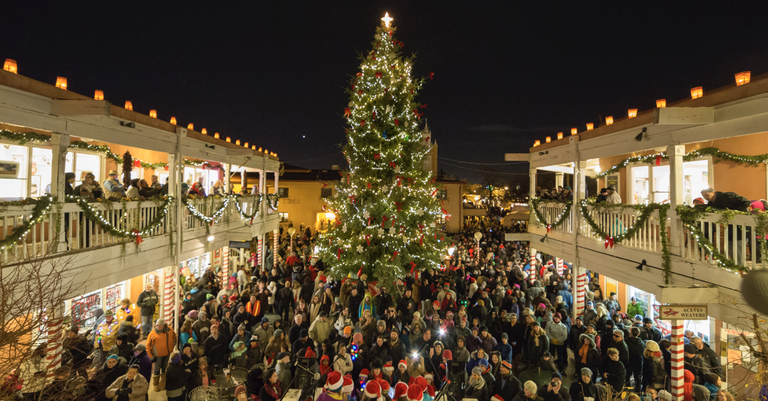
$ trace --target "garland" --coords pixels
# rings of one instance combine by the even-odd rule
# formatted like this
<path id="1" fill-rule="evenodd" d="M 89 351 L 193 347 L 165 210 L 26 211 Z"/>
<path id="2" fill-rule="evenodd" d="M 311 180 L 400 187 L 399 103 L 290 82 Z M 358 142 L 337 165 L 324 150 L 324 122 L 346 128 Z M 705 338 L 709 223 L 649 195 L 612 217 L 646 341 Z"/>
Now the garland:
<path id="1" fill-rule="evenodd" d="M 755 155 L 751 156 L 733 154 L 721 151 L 717 148 L 713 147 L 708 147 L 702 149 L 691 151 L 683 156 L 683 161 L 692 161 L 704 156 L 709 156 L 720 159 L 745 164 L 752 166 L 762 163 L 768 163 L 768 154 Z M 667 153 L 657 153 L 644 156 L 636 156 L 625 159 L 615 165 L 609 169 L 596 175 L 596 178 L 602 178 L 610 174 L 615 174 L 622 168 L 634 163 L 654 164 L 659 165 L 661 160 L 669 160 Z"/>
<path id="2" fill-rule="evenodd" d="M 561 214 L 555 222 L 551 224 L 546 222 L 546 219 L 540 213 L 538 206 L 541 201 L 541 198 L 534 198 L 531 202 L 536 218 L 546 227 L 548 233 L 553 229 L 559 227 L 565 220 L 570 215 L 570 211 L 572 207 L 572 202 L 565 203 L 565 207 Z"/>
<path id="3" fill-rule="evenodd" d="M 721 212 L 721 210 L 709 208 L 693 208 L 686 205 L 681 205 L 676 208 L 678 215 L 682 221 L 684 226 L 696 240 L 699 245 L 717 262 L 720 267 L 737 272 L 747 272 L 749 268 L 737 264 L 729 259 L 718 250 L 706 236 L 706 234 L 696 225 L 696 220 L 704 214 Z M 738 214 L 750 215 L 750 213 L 731 211 L 732 212 L 720 218 L 717 223 L 711 224 L 727 224 L 727 220 L 723 219 Z M 756 219 L 759 225 L 761 222 Z"/>
<path id="4" fill-rule="evenodd" d="M 595 234 L 604 239 L 604 243 L 607 249 L 610 245 L 611 249 L 616 243 L 620 243 L 625 240 L 634 237 L 637 232 L 645 223 L 653 211 L 659 209 L 661 205 L 659 204 L 628 206 L 621 205 L 620 208 L 631 207 L 642 212 L 633 226 L 614 236 L 611 236 L 600 228 L 598 224 L 590 217 L 587 208 L 588 203 L 586 201 L 582 201 L 580 205 L 581 212 L 584 219 Z"/>
<path id="5" fill-rule="evenodd" d="M 30 142 L 37 143 L 44 143 L 50 141 L 50 136 L 36 133 L 32 132 L 26 132 L 22 133 L 6 130 L 2 129 L 4 130 L 0 130 L 0 137 L 16 142 L 20 145 Z"/>
<path id="6" fill-rule="evenodd" d="M 137 220 L 136 228 L 131 230 L 125 230 L 117 228 L 103 217 L 102 213 L 94 208 L 91 203 L 87 202 L 84 198 L 68 195 L 67 199 L 75 202 L 81 209 L 86 218 L 100 226 L 103 230 L 116 237 L 124 240 L 129 239 L 135 241 L 137 246 L 143 241 L 141 237 L 145 236 L 159 226 L 163 221 L 168 212 L 170 206 L 175 199 L 171 196 L 164 197 L 164 201 L 159 212 L 141 229 Z M 127 201 L 122 202 L 124 214 L 127 211 Z"/>
<path id="7" fill-rule="evenodd" d="M 22 224 L 15 227 L 9 235 L 0 241 L 0 250 L 10 249 L 19 244 L 17 243 L 26 237 L 34 226 L 40 223 L 49 211 L 53 202 L 50 196 L 44 196 L 39 199 L 34 208 L 30 218 L 28 220 L 24 220 Z M 53 239 L 58 241 L 58 236 Z"/>
<path id="8" fill-rule="evenodd" d="M 235 199 L 236 208 L 242 219 L 249 220 L 253 225 L 253 220 L 258 216 L 260 204 L 261 204 L 261 194 L 257 198 L 256 204 L 254 207 L 255 212 L 251 215 L 247 215 L 242 208 L 238 199 Z"/>
<path id="9" fill-rule="evenodd" d="M 230 197 L 225 197 L 221 207 L 217 210 L 210 216 L 207 216 L 199 211 L 199 210 L 189 203 L 186 198 L 182 198 L 182 201 L 186 207 L 193 216 L 202 221 L 211 225 L 213 225 L 216 220 L 219 219 L 227 207 L 229 203 Z"/>
<path id="10" fill-rule="evenodd" d="M 267 203 L 271 211 L 278 211 L 279 195 L 277 194 L 268 194 L 266 195 L 267 199 Z"/>
<path id="11" fill-rule="evenodd" d="M 667 214 L 671 205 L 667 204 L 664 204 L 659 207 L 659 220 L 661 225 L 660 230 L 660 236 L 662 248 L 662 264 L 664 281 L 666 285 L 669 285 L 671 281 L 671 256 L 669 246 L 668 233 L 666 229 Z"/>

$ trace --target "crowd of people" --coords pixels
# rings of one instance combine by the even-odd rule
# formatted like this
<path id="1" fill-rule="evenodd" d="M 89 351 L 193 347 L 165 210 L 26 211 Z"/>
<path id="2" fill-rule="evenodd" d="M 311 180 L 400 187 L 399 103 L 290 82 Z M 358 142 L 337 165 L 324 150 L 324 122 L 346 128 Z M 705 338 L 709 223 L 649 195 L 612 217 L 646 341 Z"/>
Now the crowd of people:
<path id="1" fill-rule="evenodd" d="M 530 265 L 528 243 L 504 241 L 505 227 L 486 221 L 453 234 L 455 251 L 439 269 L 410 273 L 388 286 L 365 276 L 335 280 L 327 276 L 324 264 L 311 253 L 317 234 L 301 227 L 291 249 L 286 235 L 277 253 L 268 248 L 263 266 L 239 266 L 228 278 L 210 268 L 198 279 L 184 280 L 178 334 L 162 319 L 152 320 L 160 297 L 148 286 L 135 303 L 126 298 L 116 312 L 108 311 L 99 317 L 88 340 L 73 326 L 65 343 L 65 362 L 52 383 L 35 381 L 28 372 L 37 372 L 33 360 L 22 369 L 25 379 L 22 393 L 29 399 L 49 400 L 56 391 L 78 385 L 81 399 L 141 400 L 151 388 L 166 392 L 168 399 L 181 400 L 198 386 L 216 386 L 224 368 L 247 371 L 243 385 L 234 390 L 239 399 L 277 401 L 291 388 L 323 387 L 323 400 L 398 401 L 430 401 L 442 394 L 487 401 L 623 399 L 671 400 L 671 345 L 636 299 L 620 306 L 615 293 L 603 294 L 597 275 L 590 277 L 585 314 L 574 318 L 571 268 L 566 264 L 560 272 L 549 256 L 537 254 L 534 265 Z M 684 391 L 688 400 L 733 400 L 729 393 L 719 389 L 724 375 L 714 351 L 701 339 L 686 332 Z M 478 231 L 484 234 L 479 242 L 473 235 Z M 307 372 L 320 374 L 316 381 Z"/>

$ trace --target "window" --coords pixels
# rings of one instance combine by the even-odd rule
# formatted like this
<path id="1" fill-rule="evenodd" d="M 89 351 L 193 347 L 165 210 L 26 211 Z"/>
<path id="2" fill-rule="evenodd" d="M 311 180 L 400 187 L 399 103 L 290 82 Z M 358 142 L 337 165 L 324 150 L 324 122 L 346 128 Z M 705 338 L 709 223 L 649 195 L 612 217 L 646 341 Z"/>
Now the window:
<path id="1" fill-rule="evenodd" d="M 441 213 L 440 212 L 435 220 L 436 225 L 437 224 L 441 224 L 442 225 L 446 224 L 446 219 L 444 214 Z"/>
<path id="2" fill-rule="evenodd" d="M 280 220 L 282 222 L 288 221 L 289 220 L 288 213 L 283 213 L 281 212 L 277 214 L 279 214 Z"/>
<path id="3" fill-rule="evenodd" d="M 437 199 L 447 199 L 447 189 L 441 189 L 443 190 L 438 190 L 438 192 L 436 194 Z"/>
<path id="4" fill-rule="evenodd" d="M 333 188 L 329 188 L 321 188 L 321 198 L 329 198 L 332 196 L 333 192 Z"/>
<path id="5" fill-rule="evenodd" d="M 278 188 L 278 196 L 281 198 L 287 198 L 289 195 L 289 189 L 287 188 Z"/>

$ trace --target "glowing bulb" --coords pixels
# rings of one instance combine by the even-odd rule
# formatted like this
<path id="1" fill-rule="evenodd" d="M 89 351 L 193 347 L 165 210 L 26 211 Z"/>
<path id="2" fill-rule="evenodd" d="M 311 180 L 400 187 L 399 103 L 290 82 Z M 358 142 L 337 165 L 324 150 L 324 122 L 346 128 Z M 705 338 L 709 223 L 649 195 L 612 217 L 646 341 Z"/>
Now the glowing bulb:
<path id="1" fill-rule="evenodd" d="M 607 116 L 605 120 L 606 120 L 606 125 L 609 125 L 613 124 L 613 117 L 611 116 Z"/>
<path id="2" fill-rule="evenodd" d="M 558 132 L 557 134 L 557 138 L 558 140 L 563 139 L 563 132 Z"/>
<path id="3" fill-rule="evenodd" d="M 217 131 L 214 135 L 214 138 L 219 139 L 220 137 L 220 135 Z"/>
<path id="4" fill-rule="evenodd" d="M 691 91 L 691 98 L 694 99 L 701 98 L 703 95 L 703 87 L 694 87 L 696 88 L 691 88 L 690 93 Z"/>
<path id="5" fill-rule="evenodd" d="M 209 242 L 212 242 L 214 240 L 214 236 L 213 235 L 209 235 L 207 238 L 208 243 Z"/>
<path id="6" fill-rule="evenodd" d="M 55 86 L 58 88 L 65 90 L 67 90 L 67 78 L 63 77 L 57 77 L 56 84 Z"/>
<path id="7" fill-rule="evenodd" d="M 578 129 L 576 128 L 572 128 L 571 131 L 571 135 L 577 135 L 578 131 Z"/>
<path id="8" fill-rule="evenodd" d="M 750 82 L 751 75 L 751 71 L 743 71 L 745 72 L 736 73 L 735 76 L 737 86 L 740 86 L 746 84 Z"/>
<path id="9" fill-rule="evenodd" d="M 127 110 L 133 110 L 132 102 L 127 100 L 124 107 Z"/>
<path id="10" fill-rule="evenodd" d="M 658 99 L 657 101 L 656 99 L 656 104 L 657 108 L 665 108 L 666 106 L 666 99 Z"/>
<path id="11" fill-rule="evenodd" d="M 588 131 L 589 131 L 593 129 L 594 128 L 594 124 L 592 123 L 588 123 L 586 124 L 587 130 Z"/>
<path id="12" fill-rule="evenodd" d="M 193 123 L 189 123 L 187 127 L 187 129 L 192 130 L 194 130 L 194 125 Z"/>
<path id="13" fill-rule="evenodd" d="M 390 22 L 394 19 L 390 17 L 389 18 L 388 12 L 386 12 L 384 17 L 381 19 L 384 23 L 386 27 L 388 27 L 390 26 Z"/>
<path id="14" fill-rule="evenodd" d="M 226 142 L 232 143 L 231 142 L 231 138 L 230 137 L 226 137 Z"/>
<path id="15" fill-rule="evenodd" d="M 155 109 L 151 109 L 149 113 L 149 116 L 152 118 L 157 118 L 157 113 Z"/>
<path id="16" fill-rule="evenodd" d="M 94 99 L 97 100 L 104 100 L 104 94 L 102 90 L 95 90 Z"/>

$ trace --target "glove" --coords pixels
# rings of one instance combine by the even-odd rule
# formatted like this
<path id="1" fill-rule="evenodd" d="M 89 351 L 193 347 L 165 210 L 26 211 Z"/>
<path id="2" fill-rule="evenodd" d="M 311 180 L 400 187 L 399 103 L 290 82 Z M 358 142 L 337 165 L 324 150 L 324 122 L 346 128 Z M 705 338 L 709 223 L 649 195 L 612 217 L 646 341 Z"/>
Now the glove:
<path id="1" fill-rule="evenodd" d="M 128 389 L 124 389 L 124 392 L 128 394 L 131 394 L 132 392 L 132 388 L 126 388 Z"/>

